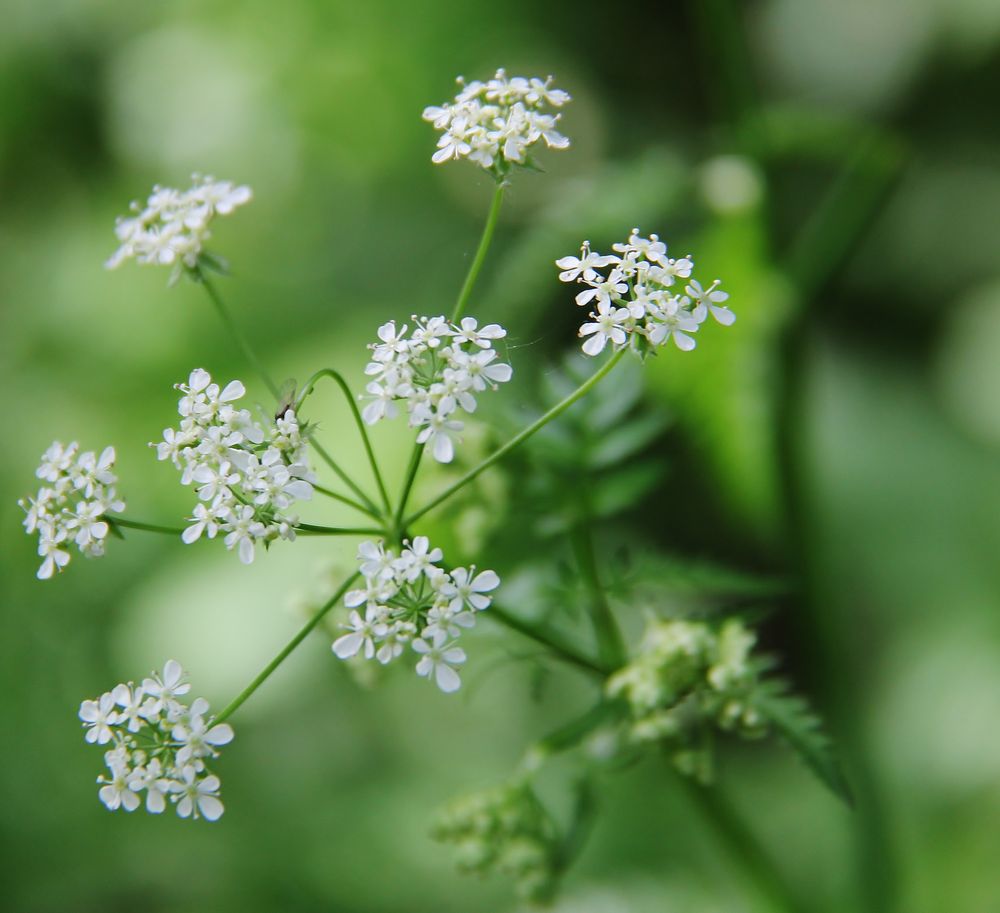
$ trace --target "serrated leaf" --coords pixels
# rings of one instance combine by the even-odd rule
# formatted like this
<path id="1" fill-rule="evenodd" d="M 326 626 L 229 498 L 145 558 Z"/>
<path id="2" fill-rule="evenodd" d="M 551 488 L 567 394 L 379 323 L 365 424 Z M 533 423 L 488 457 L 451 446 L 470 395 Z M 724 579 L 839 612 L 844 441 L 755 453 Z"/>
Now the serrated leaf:
<path id="1" fill-rule="evenodd" d="M 778 732 L 799 755 L 807 765 L 831 791 L 848 805 L 853 805 L 853 794 L 836 757 L 830 740 L 823 728 L 820 720 L 812 711 L 804 699 L 790 691 L 787 682 L 781 679 L 770 679 L 762 682 L 754 697 L 754 705 L 773 725 Z"/>
<path id="2" fill-rule="evenodd" d="M 597 470 L 604 469 L 621 462 L 640 451 L 665 431 L 669 424 L 667 417 L 658 412 L 650 412 L 624 423 L 619 427 L 605 434 L 591 450 L 587 459 L 588 468 Z"/>
<path id="3" fill-rule="evenodd" d="M 594 481 L 591 504 L 595 517 L 607 517 L 632 506 L 653 488 L 660 480 L 665 470 L 663 463 L 648 461 L 641 463 L 630 464 L 627 468 Z"/>

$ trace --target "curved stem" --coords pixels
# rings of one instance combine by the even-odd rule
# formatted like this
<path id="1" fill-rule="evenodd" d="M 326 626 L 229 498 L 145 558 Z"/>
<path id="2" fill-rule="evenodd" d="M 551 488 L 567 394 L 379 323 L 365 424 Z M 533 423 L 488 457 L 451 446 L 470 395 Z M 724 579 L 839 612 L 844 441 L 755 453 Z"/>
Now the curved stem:
<path id="1" fill-rule="evenodd" d="M 487 612 L 487 617 L 493 618 L 507 627 L 549 648 L 557 658 L 582 670 L 604 678 L 614 670 L 591 658 L 566 641 L 556 632 L 546 626 L 529 623 L 493 604 Z"/>
<path id="2" fill-rule="evenodd" d="M 359 502 L 320 485 L 313 483 L 313 489 L 317 492 L 331 498 L 339 501 L 375 519 L 381 519 L 378 514 Z"/>
<path id="3" fill-rule="evenodd" d="M 505 181 L 499 181 L 496 188 L 481 239 L 473 260 L 470 266 L 451 316 L 451 322 L 457 322 L 464 313 L 467 304 L 491 243 L 497 222 L 506 185 Z"/>
<path id="4" fill-rule="evenodd" d="M 385 535 L 385 531 L 380 528 L 348 528 L 330 527 L 301 523 L 295 526 L 296 533 L 310 535 L 324 535 L 337 536 L 360 535 Z"/>
<path id="5" fill-rule="evenodd" d="M 232 715 L 270 676 L 319 623 L 336 603 L 340 600 L 354 582 L 360 576 L 360 572 L 354 572 L 320 608 L 266 667 L 252 681 L 236 698 L 227 705 L 214 721 L 216 723 L 222 722 Z"/>
<path id="6" fill-rule="evenodd" d="M 295 412 L 299 413 L 305 400 L 312 391 L 316 383 L 324 377 L 329 377 L 335 381 L 340 388 L 350 408 L 364 446 L 382 501 L 386 516 L 391 514 L 390 503 L 379 467 L 372 448 L 365 424 L 358 409 L 356 401 L 346 381 L 340 373 L 330 368 L 324 368 L 314 373 L 305 384 L 295 403 Z"/>
<path id="7" fill-rule="evenodd" d="M 122 528 L 132 529 L 163 534 L 180 536 L 183 532 L 182 528 L 169 527 L 160 525 L 131 520 L 116 516 L 104 515 L 103 518 L 110 525 Z"/>
<path id="8" fill-rule="evenodd" d="M 364 505 L 363 511 L 376 519 L 381 519 L 377 506 L 364 492 L 346 473 L 333 458 L 314 438 L 310 437 L 310 444 L 320 457 L 357 496 Z"/>
<path id="9" fill-rule="evenodd" d="M 204 287 L 222 321 L 241 349 L 244 355 L 277 401 L 281 395 L 279 389 L 257 356 L 248 340 L 239 328 L 213 283 L 199 266 L 195 266 L 188 271 L 193 279 Z"/>
<path id="10" fill-rule="evenodd" d="M 395 518 L 396 532 L 401 536 L 405 528 L 409 526 L 409 523 L 403 523 L 403 518 L 407 502 L 412 489 L 422 456 L 425 444 L 417 443 L 412 452 Z"/>
<path id="11" fill-rule="evenodd" d="M 407 527 L 428 512 L 442 503 L 479 475 L 569 408 L 606 376 L 621 359 L 627 350 L 623 348 L 617 351 L 588 379 L 559 403 L 468 472 L 457 481 L 423 507 L 407 517 L 402 526 Z"/>
<path id="12" fill-rule="evenodd" d="M 679 776 L 683 789 L 712 827 L 716 834 L 727 848 L 731 857 L 738 865 L 747 881 L 753 883 L 761 896 L 767 898 L 775 909 L 790 913 L 799 913 L 805 907 L 787 883 L 773 861 L 721 793 L 717 786 L 709 787 L 701 785 L 684 776 Z"/>
<path id="13" fill-rule="evenodd" d="M 577 524 L 570 537 L 582 578 L 590 597 L 587 603 L 587 607 L 598 648 L 598 653 L 604 664 L 617 668 L 625 664 L 626 652 L 623 638 L 618 624 L 607 600 L 605 590 L 599 576 L 593 538 L 586 523 Z"/>

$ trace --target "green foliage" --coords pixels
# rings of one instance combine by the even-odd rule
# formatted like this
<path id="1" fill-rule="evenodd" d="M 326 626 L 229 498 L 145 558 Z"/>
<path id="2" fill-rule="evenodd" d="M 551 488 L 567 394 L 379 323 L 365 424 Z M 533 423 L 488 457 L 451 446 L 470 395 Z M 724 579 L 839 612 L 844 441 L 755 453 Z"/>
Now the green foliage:
<path id="1" fill-rule="evenodd" d="M 769 678 L 762 681 L 753 698 L 754 707 L 768 720 L 808 766 L 835 795 L 849 805 L 853 804 L 853 794 L 822 723 L 802 697 L 790 691 L 790 685 L 782 678 Z"/>

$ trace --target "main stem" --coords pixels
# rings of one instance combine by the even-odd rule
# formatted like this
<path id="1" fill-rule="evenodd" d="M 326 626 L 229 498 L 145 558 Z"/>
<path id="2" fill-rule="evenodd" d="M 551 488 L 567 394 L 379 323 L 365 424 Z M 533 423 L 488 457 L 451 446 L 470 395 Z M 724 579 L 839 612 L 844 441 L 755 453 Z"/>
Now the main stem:
<path id="1" fill-rule="evenodd" d="M 109 515 L 106 515 L 102 518 L 111 525 L 119 527 L 163 534 L 174 535 L 181 535 L 184 529 L 142 522 Z"/>
<path id="2" fill-rule="evenodd" d="M 599 576 L 593 538 L 586 522 L 577 525 L 571 535 L 571 540 L 583 581 L 589 593 L 587 607 L 597 644 L 599 656 L 604 664 L 616 668 L 624 664 L 626 656 L 624 641 L 620 630 L 606 597 L 606 593 Z"/>
<path id="3" fill-rule="evenodd" d="M 408 500 L 412 489 L 421 460 L 425 445 L 418 442 L 412 452 L 394 521 L 397 535 L 402 536 L 404 531 L 409 524 L 402 522 Z"/>
<path id="4" fill-rule="evenodd" d="M 587 393 L 609 373 L 625 354 L 626 349 L 622 348 L 616 352 L 587 380 L 555 406 L 459 479 L 426 505 L 407 517 L 403 526 L 408 527 L 425 514 L 445 501 L 483 472 L 564 412 Z"/>
<path id="5" fill-rule="evenodd" d="M 249 342 L 235 321 L 213 283 L 198 265 L 190 270 L 191 274 L 205 289 L 217 312 L 228 330 L 237 342 L 243 353 L 276 400 L 280 398 L 280 390 L 257 356 Z"/>
<path id="6" fill-rule="evenodd" d="M 272 674 L 340 600 L 359 576 L 361 572 L 356 572 L 348 578 L 334 594 L 310 619 L 266 667 L 253 680 L 219 715 L 215 720 L 216 723 L 222 722 L 232 715 Z"/>
<path id="7" fill-rule="evenodd" d="M 775 865 L 773 861 L 715 786 L 709 787 L 701 785 L 682 775 L 680 779 L 688 796 L 697 807 L 727 848 L 732 859 L 737 862 L 747 880 L 755 885 L 760 895 L 768 899 L 775 909 L 788 913 L 800 913 L 804 908 Z"/>
<path id="8" fill-rule="evenodd" d="M 358 409 L 356 401 L 346 381 L 340 373 L 330 368 L 325 368 L 314 373 L 309 379 L 298 397 L 295 405 L 296 413 L 299 412 L 305 400 L 312 391 L 316 383 L 324 377 L 329 377 L 334 380 L 341 390 L 348 404 L 362 440 L 382 501 L 387 518 L 391 513 L 391 509 L 389 500 L 380 470 L 372 448 L 365 424 Z"/>
<path id="9" fill-rule="evenodd" d="M 492 240 L 502 203 L 506 182 L 501 180 L 497 184 L 479 245 L 467 274 L 451 316 L 451 322 L 456 323 L 464 313 L 476 281 L 485 259 Z"/>

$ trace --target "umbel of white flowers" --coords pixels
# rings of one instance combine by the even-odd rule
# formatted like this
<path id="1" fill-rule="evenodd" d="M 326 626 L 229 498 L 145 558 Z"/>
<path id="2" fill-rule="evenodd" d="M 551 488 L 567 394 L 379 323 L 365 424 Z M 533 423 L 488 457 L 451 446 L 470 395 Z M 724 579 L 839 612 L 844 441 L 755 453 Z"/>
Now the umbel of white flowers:
<path id="1" fill-rule="evenodd" d="M 66 448 L 59 442 L 54 442 L 43 455 L 35 476 L 51 484 L 39 489 L 34 498 L 20 500 L 19 504 L 25 511 L 24 527 L 29 535 L 37 532 L 39 537 L 38 554 L 44 559 L 36 574 L 39 579 L 48 579 L 67 565 L 72 557 L 69 549 L 72 544 L 86 557 L 98 557 L 104 554 L 109 525 L 103 518 L 106 513 L 124 511 L 125 503 L 116 493 L 117 478 L 114 472 L 115 452 L 113 447 L 106 447 L 98 457 L 94 451 L 79 453 L 79 444 L 72 441 Z"/>
<path id="2" fill-rule="evenodd" d="M 365 587 L 347 593 L 343 601 L 351 611 L 346 633 L 333 643 L 332 649 L 339 658 L 348 659 L 359 655 L 386 664 L 399 657 L 407 646 L 419 656 L 416 666 L 417 674 L 434 680 L 443 692 L 455 692 L 462 682 L 456 669 L 466 661 L 466 653 L 456 643 L 463 630 L 474 627 L 477 613 L 488 608 L 493 600 L 487 594 L 499 587 L 500 579 L 491 569 L 477 573 L 475 567 L 453 569 L 449 572 L 437 565 L 444 556 L 440 548 L 431 548 L 427 537 L 417 536 L 397 554 L 380 542 L 366 541 L 359 546 L 358 560 Z"/>
<path id="3" fill-rule="evenodd" d="M 438 150 L 431 158 L 435 164 L 465 157 L 500 177 L 512 165 L 527 165 L 529 149 L 542 139 L 549 148 L 564 149 L 570 146 L 569 139 L 556 130 L 559 114 L 547 113 L 547 107 L 560 108 L 570 100 L 569 93 L 552 87 L 552 78 L 507 77 L 504 69 L 498 69 L 493 79 L 484 82 L 474 81 L 467 84 L 461 76 L 457 81 L 462 88 L 453 102 L 425 108 L 422 118 L 443 133 L 437 142 Z"/>
<path id="4" fill-rule="evenodd" d="M 689 255 L 676 259 L 667 257 L 667 246 L 654 234 L 644 239 L 635 227 L 627 242 L 613 244 L 614 255 L 603 255 L 592 251 L 588 241 L 583 242 L 580 257 L 568 256 L 555 261 L 561 281 L 581 283 L 587 287 L 576 295 L 576 303 L 582 307 L 592 303 L 596 309 L 589 313 L 591 320 L 580 327 L 579 336 L 587 338 L 581 347 L 586 355 L 595 356 L 601 353 L 609 342 L 617 349 L 629 344 L 642 353 L 672 341 L 681 350 L 690 351 L 697 345 L 693 336 L 710 313 L 718 323 L 729 327 L 735 320 L 735 315 L 723 304 L 730 296 L 719 289 L 720 281 L 716 280 L 705 288 L 692 277 L 694 262 Z M 682 292 L 676 291 L 680 280 L 685 282 Z"/>
<path id="5" fill-rule="evenodd" d="M 169 802 L 174 804 L 179 816 L 216 821 L 225 810 L 218 796 L 221 781 L 207 767 L 208 762 L 218 757 L 218 748 L 232 741 L 234 734 L 229 724 L 213 724 L 206 699 L 196 698 L 189 707 L 178 699 L 191 689 L 178 662 L 168 659 L 161 674 L 154 673 L 137 686 L 131 682 L 119 684 L 96 699 L 82 701 L 79 716 L 87 730 L 85 738 L 88 743 L 107 746 L 104 757 L 108 772 L 98 778 L 100 799 L 109 810 L 123 809 L 130 812 L 139 807 L 144 792 L 146 811 L 156 814 L 163 812 Z"/>
<path id="6" fill-rule="evenodd" d="M 237 186 L 228 181 L 216 181 L 213 177 L 194 174 L 192 187 L 184 191 L 156 185 L 144 206 L 135 201 L 131 205 L 133 215 L 118 217 L 115 230 L 121 245 L 104 265 L 112 270 L 131 258 L 142 264 L 183 265 L 192 268 L 196 266 L 205 242 L 210 236 L 209 226 L 214 216 L 229 214 L 252 199 L 251 189 L 244 185 Z"/>
<path id="7" fill-rule="evenodd" d="M 254 420 L 249 411 L 232 405 L 245 395 L 244 385 L 235 379 L 220 390 L 207 371 L 199 368 L 191 372 L 188 383 L 175 385 L 183 394 L 177 407 L 182 419 L 178 429 L 166 428 L 163 441 L 155 445 L 159 460 L 170 460 L 181 472 L 182 485 L 195 484 L 199 502 L 194 508 L 191 524 L 181 536 L 190 545 L 203 535 L 213 539 L 221 531 L 227 548 L 237 550 L 240 560 L 247 565 L 254 560 L 255 543 L 294 538 L 297 517 L 287 512 L 295 501 L 312 499 L 314 478 L 307 461 L 306 443 L 294 411 L 289 408 L 266 427 Z"/>
<path id="8" fill-rule="evenodd" d="M 480 328 L 474 318 L 464 317 L 459 324 L 450 323 L 443 317 L 415 317 L 412 332 L 406 324 L 398 328 L 393 320 L 378 329 L 379 342 L 371 345 L 372 359 L 364 371 L 372 379 L 367 385 L 367 403 L 362 414 L 365 423 L 373 424 L 384 418 L 394 418 L 397 413 L 397 402 L 405 402 L 411 427 L 418 428 L 417 442 L 427 444 L 435 459 L 446 464 L 454 457 L 454 438 L 464 426 L 452 417 L 459 409 L 471 414 L 476 408 L 476 395 L 511 379 L 511 366 L 498 361 L 493 342 L 506 337 L 506 330 L 494 323 Z"/>

